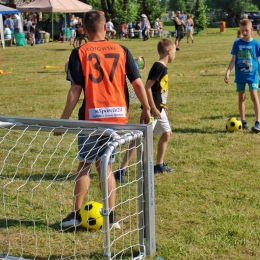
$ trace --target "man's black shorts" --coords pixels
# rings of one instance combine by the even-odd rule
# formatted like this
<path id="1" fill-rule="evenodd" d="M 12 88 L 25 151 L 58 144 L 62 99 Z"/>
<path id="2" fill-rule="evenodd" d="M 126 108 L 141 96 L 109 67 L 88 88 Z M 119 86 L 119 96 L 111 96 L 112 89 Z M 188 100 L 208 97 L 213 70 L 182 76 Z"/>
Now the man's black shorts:
<path id="1" fill-rule="evenodd" d="M 176 38 L 178 39 L 182 39 L 183 37 L 183 30 L 179 30 L 177 31 L 176 32 Z"/>

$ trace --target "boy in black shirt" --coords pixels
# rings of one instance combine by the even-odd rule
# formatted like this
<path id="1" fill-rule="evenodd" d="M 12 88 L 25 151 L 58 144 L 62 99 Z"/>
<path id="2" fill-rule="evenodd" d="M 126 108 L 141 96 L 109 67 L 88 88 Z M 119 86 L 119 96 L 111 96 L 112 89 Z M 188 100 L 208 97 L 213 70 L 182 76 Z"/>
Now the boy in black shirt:
<path id="1" fill-rule="evenodd" d="M 159 54 L 159 60 L 154 63 L 149 73 L 147 81 L 145 87 L 148 99 L 149 104 L 151 108 L 151 113 L 153 117 L 153 129 L 154 133 L 161 136 L 157 146 L 157 151 L 156 164 L 154 167 L 154 174 L 161 174 L 164 172 L 173 172 L 175 169 L 167 167 L 164 162 L 164 158 L 169 140 L 172 134 L 171 128 L 167 117 L 168 113 L 168 109 L 166 105 L 168 93 L 168 77 L 167 64 L 172 62 L 175 58 L 176 48 L 175 44 L 171 41 L 167 39 L 162 39 L 157 46 L 157 50 Z M 115 173 L 115 178 L 124 184 L 125 169 L 131 159 L 134 155 L 135 151 L 135 144 L 134 142 L 129 145 L 129 151 L 125 154 L 123 162 L 121 166 Z"/>

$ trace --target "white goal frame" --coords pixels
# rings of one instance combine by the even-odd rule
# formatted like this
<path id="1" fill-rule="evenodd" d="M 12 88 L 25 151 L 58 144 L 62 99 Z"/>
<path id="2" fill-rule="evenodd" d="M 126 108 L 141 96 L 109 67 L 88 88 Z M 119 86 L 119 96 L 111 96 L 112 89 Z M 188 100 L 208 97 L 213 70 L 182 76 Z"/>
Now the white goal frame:
<path id="1" fill-rule="evenodd" d="M 0 129 L 10 129 L 32 131 L 36 131 L 53 132 L 57 132 L 78 134 L 79 132 L 83 134 L 89 134 L 95 131 L 95 133 L 101 132 L 104 133 L 104 131 L 115 137 L 113 141 L 108 144 L 105 154 L 101 159 L 101 174 L 100 178 L 101 186 L 103 225 L 102 231 L 104 235 L 103 238 L 103 260 L 111 260 L 115 257 L 111 251 L 110 233 L 112 232 L 109 225 L 108 185 L 106 180 L 107 176 L 107 166 L 112 153 L 119 147 L 126 144 L 130 144 L 134 140 L 136 143 L 137 149 L 136 158 L 142 162 L 138 164 L 137 172 L 141 181 L 138 182 L 138 192 L 142 193 L 138 200 L 138 206 L 141 213 L 138 217 L 139 233 L 139 249 L 140 255 L 132 259 L 143 259 L 147 255 L 154 255 L 156 251 L 155 224 L 155 208 L 154 185 L 153 156 L 153 130 L 152 125 L 136 124 L 123 124 L 105 123 L 74 120 L 61 120 L 18 117 L 0 116 Z M 24 259 L 13 256 L 9 256 L 7 252 L 0 252 L 0 259 Z M 0 190 L 3 188 L 0 181 Z M 1 150 L 1 140 L 0 138 L 0 152 Z M 1 172 L 0 179 L 1 181 Z"/>

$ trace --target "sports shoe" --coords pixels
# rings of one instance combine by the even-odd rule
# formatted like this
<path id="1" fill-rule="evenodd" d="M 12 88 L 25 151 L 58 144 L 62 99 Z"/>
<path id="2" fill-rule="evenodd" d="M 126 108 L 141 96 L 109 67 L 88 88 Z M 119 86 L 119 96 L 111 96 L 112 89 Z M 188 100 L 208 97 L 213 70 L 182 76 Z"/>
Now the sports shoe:
<path id="1" fill-rule="evenodd" d="M 62 228 L 68 228 L 70 227 L 79 225 L 81 222 L 81 218 L 79 212 L 79 210 L 75 211 L 73 211 L 67 215 L 67 217 L 62 220 L 61 225 Z"/>
<path id="2" fill-rule="evenodd" d="M 162 167 L 162 165 L 155 165 L 154 168 L 154 174 L 162 174 L 163 172 L 167 172 L 171 173 L 175 170 L 172 168 L 167 167 L 165 163 L 164 162 Z"/>
<path id="3" fill-rule="evenodd" d="M 254 126 L 252 127 L 252 131 L 256 133 L 260 132 L 260 123 L 257 121 L 256 121 Z"/>
<path id="4" fill-rule="evenodd" d="M 247 127 L 247 123 L 244 119 L 242 122 L 242 129 L 245 130 L 249 130 L 248 125 Z"/>
<path id="5" fill-rule="evenodd" d="M 119 224 L 117 221 L 116 217 L 116 213 L 115 211 L 111 211 L 109 214 L 109 223 L 113 225 L 111 226 L 116 229 L 120 229 L 120 225 Z"/>
<path id="6" fill-rule="evenodd" d="M 123 184 L 124 182 L 124 178 L 126 170 L 124 169 L 119 168 L 115 173 L 115 179 L 119 181 Z"/>

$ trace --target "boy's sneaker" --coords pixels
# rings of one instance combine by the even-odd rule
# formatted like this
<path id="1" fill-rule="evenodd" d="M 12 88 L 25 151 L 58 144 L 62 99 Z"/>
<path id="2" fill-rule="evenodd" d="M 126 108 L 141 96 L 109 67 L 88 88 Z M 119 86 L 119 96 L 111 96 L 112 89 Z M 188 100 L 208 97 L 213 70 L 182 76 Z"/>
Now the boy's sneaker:
<path id="1" fill-rule="evenodd" d="M 123 184 L 124 182 L 124 178 L 126 170 L 124 169 L 119 168 L 115 173 L 115 179 L 119 181 Z"/>
<path id="2" fill-rule="evenodd" d="M 67 217 L 62 220 L 61 224 L 61 228 L 68 228 L 70 227 L 79 225 L 81 222 L 81 218 L 79 212 L 79 210 L 75 211 L 73 211 L 67 215 Z"/>
<path id="3" fill-rule="evenodd" d="M 171 173 L 175 170 L 172 168 L 167 167 L 165 163 L 161 164 L 163 165 L 155 165 L 154 168 L 154 174 L 162 174 L 163 172 L 167 172 Z"/>
<path id="4" fill-rule="evenodd" d="M 244 119 L 242 122 L 242 129 L 245 130 L 249 130 L 248 125 L 247 127 L 247 123 Z"/>
<path id="5" fill-rule="evenodd" d="M 174 169 L 172 168 L 167 167 L 167 166 L 164 162 L 163 165 L 163 171 L 171 173 L 174 172 Z"/>
<path id="6" fill-rule="evenodd" d="M 117 221 L 116 217 L 116 213 L 115 211 L 111 211 L 109 215 L 109 223 L 113 225 L 111 226 L 116 229 L 120 229 L 120 226 L 118 222 Z"/>
<path id="7" fill-rule="evenodd" d="M 252 131 L 256 133 L 260 132 L 260 123 L 257 121 L 256 121 L 254 126 L 252 127 Z"/>

